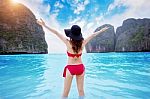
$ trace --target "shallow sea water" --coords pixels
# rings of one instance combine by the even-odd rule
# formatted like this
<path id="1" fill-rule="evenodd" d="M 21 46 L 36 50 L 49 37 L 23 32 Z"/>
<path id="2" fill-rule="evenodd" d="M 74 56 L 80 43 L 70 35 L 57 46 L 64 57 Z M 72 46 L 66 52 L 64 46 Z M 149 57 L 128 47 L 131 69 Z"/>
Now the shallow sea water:
<path id="1" fill-rule="evenodd" d="M 83 62 L 85 66 L 86 70 L 85 77 L 85 99 L 150 99 L 150 53 L 148 52 L 144 53 L 141 52 L 137 53 L 88 53 L 83 54 Z M 64 78 L 62 76 L 63 70 L 66 64 L 67 58 L 66 54 L 41 54 L 43 55 L 37 54 L 30 54 L 22 55 L 0 55 L 0 99 L 60 99 L 62 93 L 63 87 L 63 82 Z M 78 99 L 78 95 L 76 83 L 75 79 L 73 79 L 72 87 L 71 88 L 68 99 Z"/>

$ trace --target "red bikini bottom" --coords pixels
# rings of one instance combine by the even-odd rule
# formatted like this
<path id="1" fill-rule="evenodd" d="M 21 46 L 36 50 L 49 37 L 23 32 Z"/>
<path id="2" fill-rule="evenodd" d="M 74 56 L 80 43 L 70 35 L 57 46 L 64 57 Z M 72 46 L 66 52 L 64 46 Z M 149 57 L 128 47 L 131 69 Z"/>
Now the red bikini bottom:
<path id="1" fill-rule="evenodd" d="M 66 70 L 68 69 L 72 76 L 73 75 L 80 75 L 84 72 L 85 68 L 83 64 L 78 64 L 76 65 L 68 65 L 64 68 L 63 77 L 66 77 Z"/>

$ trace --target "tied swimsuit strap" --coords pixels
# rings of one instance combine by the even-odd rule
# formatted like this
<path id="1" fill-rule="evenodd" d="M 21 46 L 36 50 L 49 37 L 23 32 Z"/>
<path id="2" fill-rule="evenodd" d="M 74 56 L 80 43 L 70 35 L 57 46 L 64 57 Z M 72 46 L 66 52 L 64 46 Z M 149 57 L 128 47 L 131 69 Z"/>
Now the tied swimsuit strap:
<path id="1" fill-rule="evenodd" d="M 72 57 L 76 57 L 74 56 L 79 57 L 83 54 L 82 53 L 80 54 L 74 54 L 70 53 L 67 51 L 68 56 Z"/>

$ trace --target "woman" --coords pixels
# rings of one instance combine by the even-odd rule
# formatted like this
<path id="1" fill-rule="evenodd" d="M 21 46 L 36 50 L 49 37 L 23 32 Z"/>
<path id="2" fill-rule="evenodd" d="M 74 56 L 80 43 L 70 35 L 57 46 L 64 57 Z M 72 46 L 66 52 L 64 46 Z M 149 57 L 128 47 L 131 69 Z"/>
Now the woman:
<path id="1" fill-rule="evenodd" d="M 63 77 L 65 77 L 64 82 L 64 88 L 62 96 L 63 99 L 66 99 L 68 96 L 70 89 L 72 81 L 74 75 L 76 75 L 76 80 L 79 96 L 80 99 L 83 99 L 84 97 L 84 79 L 85 69 L 81 59 L 82 52 L 85 45 L 93 38 L 100 33 L 101 33 L 108 29 L 107 27 L 104 28 L 99 31 L 94 33 L 88 37 L 88 38 L 84 40 L 82 36 L 81 29 L 78 25 L 74 25 L 70 28 L 72 29 L 64 29 L 66 36 L 70 38 L 69 40 L 65 37 L 62 35 L 57 31 L 47 26 L 42 19 L 39 19 L 41 20 L 36 22 L 46 28 L 60 38 L 65 44 L 67 48 L 68 60 L 67 66 L 66 66 L 64 70 Z"/>

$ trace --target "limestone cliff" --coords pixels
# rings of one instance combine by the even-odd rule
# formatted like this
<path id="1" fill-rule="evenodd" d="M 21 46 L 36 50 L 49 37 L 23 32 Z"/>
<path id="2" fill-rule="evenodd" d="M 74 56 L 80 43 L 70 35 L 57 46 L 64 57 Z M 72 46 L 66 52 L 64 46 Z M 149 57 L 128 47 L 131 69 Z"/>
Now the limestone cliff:
<path id="1" fill-rule="evenodd" d="M 98 31 L 102 28 L 106 26 L 110 28 L 106 31 L 98 35 L 93 39 L 86 45 L 86 51 L 89 52 L 110 52 L 114 51 L 115 45 L 115 36 L 114 27 L 108 24 L 106 24 L 96 29 L 95 31 Z"/>
<path id="2" fill-rule="evenodd" d="M 12 0 L 0 0 L 0 54 L 26 53 L 47 53 L 47 44 L 45 40 L 44 33 L 44 32 L 41 26 L 36 23 L 36 19 L 34 15 L 28 8 L 21 4 L 14 4 L 10 1 Z"/>
<path id="3" fill-rule="evenodd" d="M 86 51 L 89 52 L 113 52 L 111 51 L 118 52 L 130 52 L 134 51 L 138 52 L 143 51 L 150 51 L 150 19 L 144 18 L 146 19 L 135 19 L 131 18 L 124 21 L 123 22 L 122 26 L 118 27 L 115 34 L 113 26 L 109 25 L 110 29 L 94 38 L 86 45 Z M 96 29 L 96 31 L 100 29 L 107 25 L 104 25 Z"/>
<path id="4" fill-rule="evenodd" d="M 118 27 L 116 31 L 116 42 L 115 51 L 150 51 L 150 19 L 136 19 L 130 18 L 132 19 L 128 19 L 123 22 L 122 26 Z"/>

